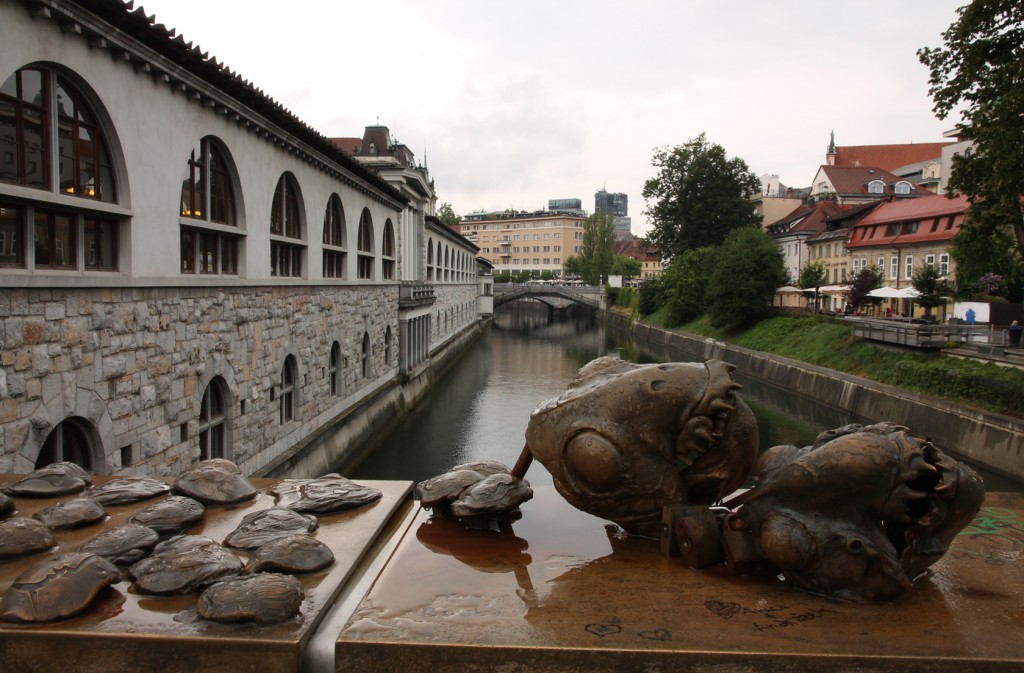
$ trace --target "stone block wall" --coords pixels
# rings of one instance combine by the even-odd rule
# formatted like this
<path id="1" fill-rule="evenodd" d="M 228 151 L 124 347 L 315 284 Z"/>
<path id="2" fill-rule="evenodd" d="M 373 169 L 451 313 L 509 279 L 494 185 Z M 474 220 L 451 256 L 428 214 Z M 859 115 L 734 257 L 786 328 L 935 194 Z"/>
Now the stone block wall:
<path id="1" fill-rule="evenodd" d="M 199 459 L 198 422 L 203 394 L 216 376 L 229 393 L 227 413 L 227 456 L 251 473 L 395 376 L 398 362 L 398 286 L 283 286 L 211 288 L 4 289 L 0 299 L 0 472 L 30 472 L 49 432 L 65 419 L 73 418 L 89 437 L 94 472 L 174 475 Z M 296 357 L 295 420 L 280 424 L 278 391 L 285 357 Z M 336 340 L 341 350 L 338 393 L 330 395 L 328 372 L 330 348 Z M 370 344 L 364 377 L 362 345 L 365 332 Z M 390 326 L 390 347 L 384 342 Z"/>

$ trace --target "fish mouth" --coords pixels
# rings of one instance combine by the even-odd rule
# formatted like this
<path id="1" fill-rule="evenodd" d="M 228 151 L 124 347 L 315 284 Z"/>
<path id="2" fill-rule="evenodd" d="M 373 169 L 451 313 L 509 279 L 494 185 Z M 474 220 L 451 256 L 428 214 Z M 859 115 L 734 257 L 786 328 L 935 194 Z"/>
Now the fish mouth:
<path id="1" fill-rule="evenodd" d="M 691 467 L 720 444 L 730 419 L 738 406 L 735 392 L 743 388 L 731 378 L 736 366 L 720 361 L 710 361 L 704 364 L 708 371 L 708 382 L 701 400 L 693 407 L 685 410 L 682 428 L 677 437 L 674 453 L 674 457 L 681 471 Z"/>
<path id="2" fill-rule="evenodd" d="M 956 463 L 947 457 L 926 439 L 919 444 L 908 439 L 902 432 L 899 441 L 904 452 L 905 468 L 897 475 L 891 495 L 882 508 L 884 517 L 882 526 L 901 563 L 905 568 L 915 554 L 928 551 L 917 548 L 942 524 L 951 502 L 957 497 L 959 474 Z"/>

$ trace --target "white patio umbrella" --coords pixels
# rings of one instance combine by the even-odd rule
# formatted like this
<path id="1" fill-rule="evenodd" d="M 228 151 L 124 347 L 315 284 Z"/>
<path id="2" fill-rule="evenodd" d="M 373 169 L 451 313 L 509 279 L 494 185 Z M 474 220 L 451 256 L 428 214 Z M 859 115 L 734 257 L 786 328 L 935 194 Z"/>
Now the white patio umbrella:
<path id="1" fill-rule="evenodd" d="M 900 288 L 898 289 L 885 286 L 871 291 L 868 296 L 879 298 L 913 299 L 919 297 L 920 293 L 912 287 Z"/>

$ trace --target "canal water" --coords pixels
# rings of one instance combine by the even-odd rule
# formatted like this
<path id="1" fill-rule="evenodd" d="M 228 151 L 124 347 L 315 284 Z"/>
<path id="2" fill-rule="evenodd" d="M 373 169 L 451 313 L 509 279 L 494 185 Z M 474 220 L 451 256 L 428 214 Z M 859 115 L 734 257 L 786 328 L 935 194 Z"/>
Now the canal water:
<path id="1" fill-rule="evenodd" d="M 604 326 L 593 313 L 585 312 L 549 317 L 546 307 L 533 303 L 522 302 L 497 309 L 490 330 L 457 361 L 451 371 L 439 382 L 424 401 L 373 451 L 357 465 L 337 465 L 334 469 L 354 479 L 394 479 L 420 481 L 442 473 L 457 464 L 480 460 L 497 460 L 511 467 L 520 455 L 530 414 L 540 403 L 561 394 L 581 367 L 601 355 L 613 355 L 627 360 L 644 363 L 678 360 L 678 355 L 638 348 L 629 334 Z M 848 424 L 854 420 L 807 399 L 742 376 L 738 370 L 735 377 L 744 387 L 740 394 L 756 415 L 762 449 L 781 444 L 810 445 L 821 431 Z M 989 490 L 1020 491 L 1023 486 L 979 469 Z M 550 476 L 540 463 L 533 463 L 526 478 L 538 485 L 551 483 Z"/>

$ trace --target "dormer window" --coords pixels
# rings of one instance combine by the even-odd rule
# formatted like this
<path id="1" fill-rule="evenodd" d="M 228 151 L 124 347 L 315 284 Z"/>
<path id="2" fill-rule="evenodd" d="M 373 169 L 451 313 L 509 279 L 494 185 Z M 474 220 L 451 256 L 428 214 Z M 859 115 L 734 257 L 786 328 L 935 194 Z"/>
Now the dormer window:
<path id="1" fill-rule="evenodd" d="M 898 195 L 906 195 L 910 194 L 911 190 L 911 184 L 906 181 L 899 181 L 894 186 L 894 193 Z"/>
<path id="2" fill-rule="evenodd" d="M 883 194 L 885 190 L 885 183 L 880 180 L 874 180 L 868 183 L 868 194 Z"/>

